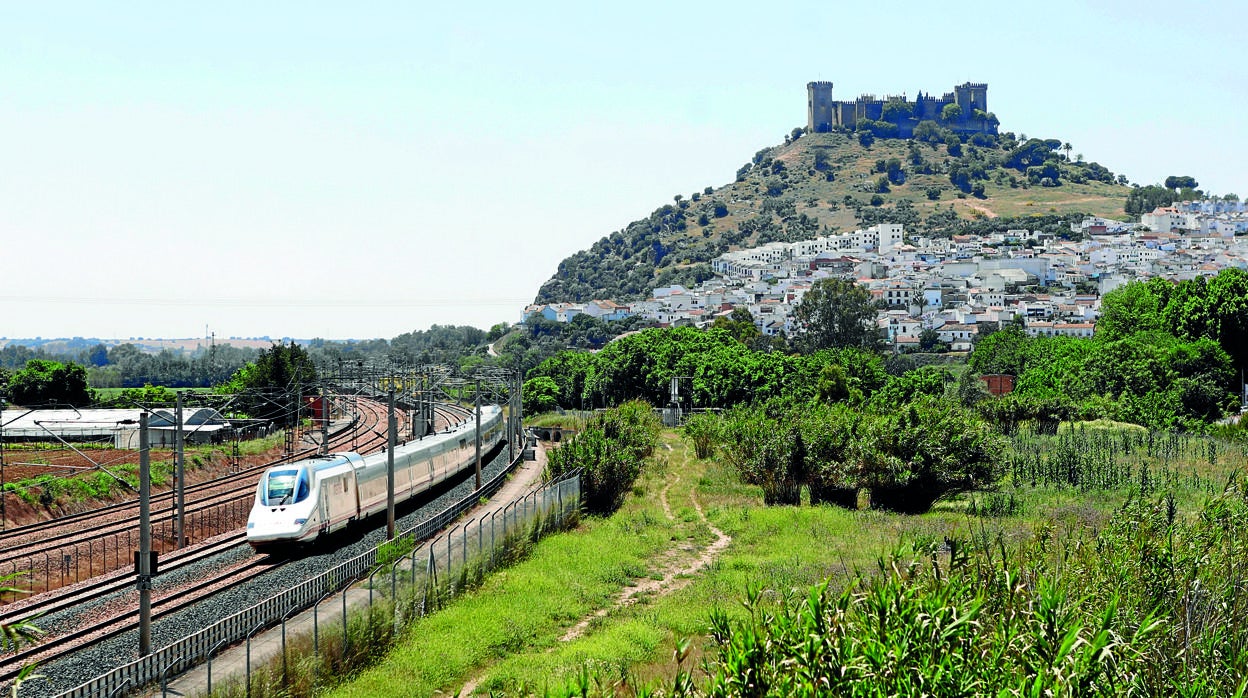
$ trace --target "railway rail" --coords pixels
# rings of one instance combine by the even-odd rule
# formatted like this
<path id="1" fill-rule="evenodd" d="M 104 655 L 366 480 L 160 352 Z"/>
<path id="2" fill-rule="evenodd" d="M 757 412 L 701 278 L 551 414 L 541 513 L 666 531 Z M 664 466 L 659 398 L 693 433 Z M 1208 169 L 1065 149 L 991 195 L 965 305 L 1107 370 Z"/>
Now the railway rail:
<path id="1" fill-rule="evenodd" d="M 134 501 L 108 506 L 70 518 L 66 517 L 13 531 L 7 540 L 0 538 L 0 574 L 16 574 L 15 585 L 31 593 L 48 591 L 131 566 L 138 535 L 138 502 Z M 250 509 L 256 478 L 262 470 L 273 465 L 310 457 L 320 446 L 296 452 L 240 472 L 187 488 L 193 494 L 204 493 L 187 503 L 185 533 L 197 541 L 243 526 Z M 385 444 L 385 404 L 372 400 L 361 400 L 359 410 L 349 427 L 331 435 L 330 450 L 343 450 L 349 447 L 364 453 L 374 452 Z M 153 513 L 153 548 L 162 554 L 175 548 L 172 493 L 166 493 L 155 501 L 169 503 Z M 459 405 L 435 405 L 435 423 L 461 422 L 473 413 Z"/>
<path id="2" fill-rule="evenodd" d="M 51 636 L 39 643 L 4 657 L 0 669 L 0 681 L 9 681 L 16 677 L 24 665 L 54 659 L 72 652 L 85 645 L 101 641 L 132 630 L 137 626 L 139 612 L 133 600 L 118 600 L 116 610 L 91 622 L 83 623 L 73 630 Z M 194 605 L 221 588 L 240 582 L 283 564 L 283 560 L 254 555 L 221 571 L 164 593 L 152 601 L 152 616 L 153 620 Z M 109 575 L 107 579 L 92 580 L 81 589 L 52 603 L 37 605 L 41 612 L 57 612 L 135 588 L 132 575 Z M 187 555 L 171 563 L 175 569 L 197 563 L 231 548 L 245 545 L 245 536 L 238 532 L 201 550 L 189 551 Z M 29 611 L 25 610 L 4 614 L 5 621 L 15 620 Z"/>
<path id="3" fill-rule="evenodd" d="M 60 622 L 64 629 L 52 632 L 37 645 L 0 657 L 0 682 L 12 681 L 23 667 L 33 662 L 48 663 L 73 654 L 85 647 L 136 629 L 138 622 L 137 598 L 133 573 L 127 569 L 69 585 L 0 608 L 0 623 L 10 623 L 37 614 L 48 616 L 81 612 L 91 617 Z M 157 620 L 205 600 L 219 590 L 231 587 L 281 567 L 292 560 L 270 556 L 251 554 L 250 550 L 241 558 L 229 564 L 211 560 L 236 548 L 246 548 L 245 532 L 236 530 L 195 546 L 175 551 L 161 561 L 159 573 L 161 577 L 182 569 L 191 582 L 173 585 L 157 592 L 153 601 L 153 619 Z M 448 408 L 440 411 L 438 418 L 445 426 L 447 418 L 463 421 L 471 417 L 471 410 Z M 206 562 L 217 567 L 210 572 L 191 566 Z M 92 605 L 105 607 L 89 613 L 80 611 Z"/>

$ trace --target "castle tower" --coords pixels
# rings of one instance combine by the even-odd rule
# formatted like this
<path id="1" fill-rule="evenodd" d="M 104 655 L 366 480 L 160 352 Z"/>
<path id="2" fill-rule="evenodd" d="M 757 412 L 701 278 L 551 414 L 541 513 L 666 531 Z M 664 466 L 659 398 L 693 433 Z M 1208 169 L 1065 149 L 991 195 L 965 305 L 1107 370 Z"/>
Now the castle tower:
<path id="1" fill-rule="evenodd" d="M 808 97 L 808 122 L 807 129 L 811 132 L 828 132 L 836 121 L 833 113 L 834 103 L 832 97 L 833 83 L 829 81 L 816 81 L 807 83 Z"/>
<path id="2" fill-rule="evenodd" d="M 961 107 L 966 118 L 971 118 L 975 109 L 988 112 L 986 97 L 987 83 L 972 83 L 968 82 L 955 87 L 956 103 Z"/>

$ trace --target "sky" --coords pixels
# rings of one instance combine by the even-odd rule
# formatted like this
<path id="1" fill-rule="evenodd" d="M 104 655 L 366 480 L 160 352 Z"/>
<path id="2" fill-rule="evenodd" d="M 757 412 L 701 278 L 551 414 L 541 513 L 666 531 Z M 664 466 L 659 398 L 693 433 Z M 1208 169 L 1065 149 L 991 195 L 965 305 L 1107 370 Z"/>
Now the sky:
<path id="1" fill-rule="evenodd" d="M 0 4 L 0 337 L 201 337 L 385 338 L 441 325 L 516 323 L 561 260 L 682 195 L 731 182 L 737 167 L 805 121 L 806 82 L 830 79 L 837 100 L 872 94 L 942 93 L 965 81 L 988 82 L 988 105 L 1006 131 L 1067 141 L 1080 153 L 1141 184 L 1158 183 L 1171 174 L 1193 175 L 1207 192 L 1248 196 L 1248 42 L 1243 41 L 1248 13 L 1229 2 L 862 3 L 480 2 L 468 3 L 167 2 Z"/>

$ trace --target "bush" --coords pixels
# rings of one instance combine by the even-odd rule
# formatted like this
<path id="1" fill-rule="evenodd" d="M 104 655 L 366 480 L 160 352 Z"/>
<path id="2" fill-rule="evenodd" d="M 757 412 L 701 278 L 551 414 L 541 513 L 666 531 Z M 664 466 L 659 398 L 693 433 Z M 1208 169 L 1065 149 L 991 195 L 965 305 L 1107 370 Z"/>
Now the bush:
<path id="1" fill-rule="evenodd" d="M 547 477 L 556 478 L 581 468 L 582 497 L 586 511 L 593 514 L 608 514 L 618 509 L 642 470 L 644 459 L 652 453 L 658 439 L 660 423 L 652 408 L 644 402 L 633 401 L 594 416 L 587 423 L 583 431 L 549 454 Z"/>
<path id="2" fill-rule="evenodd" d="M 895 412 L 877 420 L 868 435 L 869 461 L 864 468 L 862 484 L 871 487 L 872 507 L 908 513 L 920 513 L 927 510 L 939 499 L 955 492 L 970 490 L 994 482 L 1000 474 L 1000 457 L 1004 444 L 1000 436 L 993 432 L 988 424 L 969 411 L 931 398 L 922 398 Z"/>
<path id="3" fill-rule="evenodd" d="M 687 419 L 683 427 L 685 435 L 693 444 L 696 457 L 700 459 L 708 458 L 713 455 L 721 427 L 721 420 L 717 415 L 710 413 L 693 414 Z"/>
<path id="4" fill-rule="evenodd" d="M 720 435 L 721 451 L 745 483 L 761 486 L 766 504 L 798 504 L 802 485 L 809 487 L 811 504 L 832 503 L 856 509 L 858 488 L 870 487 L 873 507 L 909 513 L 925 512 L 935 501 L 952 493 L 989 485 L 997 479 L 1003 441 L 978 414 L 924 393 L 920 385 L 909 402 L 896 407 L 890 399 L 872 401 L 880 412 L 862 412 L 846 405 L 794 404 L 775 399 L 761 406 L 735 409 L 725 417 Z M 936 388 L 943 391 L 943 381 L 937 377 Z M 896 396 L 908 391 L 895 389 Z"/>

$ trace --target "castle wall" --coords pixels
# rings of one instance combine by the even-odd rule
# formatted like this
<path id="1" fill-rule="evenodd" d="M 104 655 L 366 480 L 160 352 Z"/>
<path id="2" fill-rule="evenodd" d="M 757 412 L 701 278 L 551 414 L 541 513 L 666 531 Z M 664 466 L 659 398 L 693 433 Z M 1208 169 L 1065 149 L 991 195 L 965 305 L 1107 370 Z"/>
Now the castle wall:
<path id="1" fill-rule="evenodd" d="M 808 94 L 808 118 L 807 129 L 815 133 L 837 128 L 854 129 L 862 119 L 882 120 L 885 101 L 872 95 L 863 95 L 852 101 L 837 101 L 832 98 L 832 83 L 827 81 L 815 81 L 807 84 Z M 946 93 L 939 98 L 928 95 L 923 96 L 921 110 L 916 109 L 916 118 L 904 120 L 898 124 L 900 138 L 912 137 L 914 127 L 922 120 L 939 121 L 941 113 L 946 105 L 957 103 L 962 109 L 963 114 L 959 122 L 945 125 L 957 133 L 996 133 L 997 128 L 985 120 L 973 119 L 975 110 L 987 112 L 986 83 L 968 83 L 955 86 L 953 92 Z M 916 102 L 907 102 L 912 108 L 916 106 Z"/>

